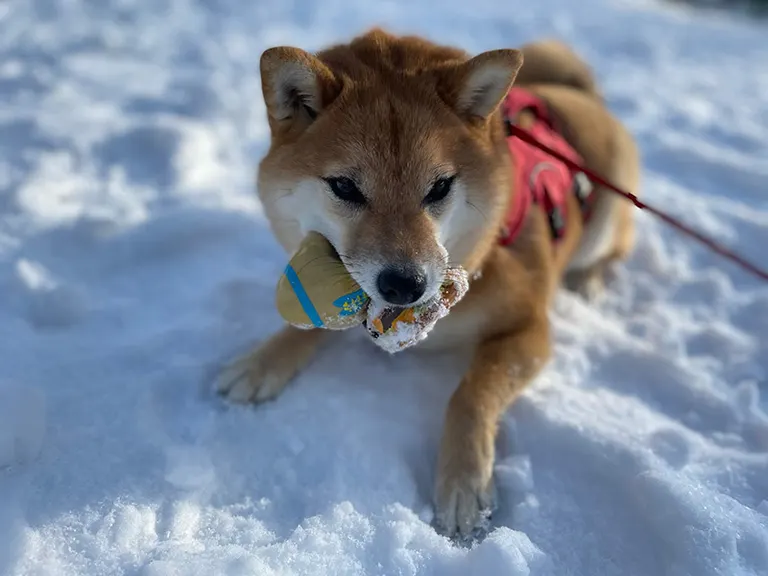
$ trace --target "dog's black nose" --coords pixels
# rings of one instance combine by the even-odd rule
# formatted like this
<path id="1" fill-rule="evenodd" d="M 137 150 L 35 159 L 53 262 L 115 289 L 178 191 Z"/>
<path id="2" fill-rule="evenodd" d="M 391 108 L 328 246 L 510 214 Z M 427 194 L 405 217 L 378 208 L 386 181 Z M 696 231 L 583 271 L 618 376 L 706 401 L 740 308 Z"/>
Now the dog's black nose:
<path id="1" fill-rule="evenodd" d="M 398 306 L 406 306 L 420 299 L 425 292 L 427 285 L 427 279 L 423 270 L 415 265 L 401 265 L 399 266 L 386 268 L 379 273 L 377 281 L 378 290 L 383 298 L 389 303 Z"/>

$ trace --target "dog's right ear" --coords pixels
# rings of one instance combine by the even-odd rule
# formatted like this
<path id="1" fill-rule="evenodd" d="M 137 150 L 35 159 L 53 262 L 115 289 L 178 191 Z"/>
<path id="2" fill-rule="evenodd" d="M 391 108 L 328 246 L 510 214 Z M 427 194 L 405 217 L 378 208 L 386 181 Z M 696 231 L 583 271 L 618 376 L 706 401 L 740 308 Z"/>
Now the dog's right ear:
<path id="1" fill-rule="evenodd" d="M 338 94 L 340 90 L 340 84 L 330 69 L 317 58 L 300 49 L 291 47 L 275 47 L 266 50 L 261 56 L 260 65 L 262 88 L 264 98 L 270 119 L 278 122 L 300 120 L 310 124 Z"/>

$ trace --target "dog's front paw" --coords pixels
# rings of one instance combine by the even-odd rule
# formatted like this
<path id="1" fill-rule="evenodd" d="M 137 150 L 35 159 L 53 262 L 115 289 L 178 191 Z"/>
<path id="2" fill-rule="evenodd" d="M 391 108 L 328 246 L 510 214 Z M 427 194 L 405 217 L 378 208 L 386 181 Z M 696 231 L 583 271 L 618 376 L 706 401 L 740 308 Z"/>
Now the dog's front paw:
<path id="1" fill-rule="evenodd" d="M 217 391 L 231 401 L 241 403 L 262 402 L 276 397 L 294 377 L 310 360 L 320 344 L 330 331 L 323 330 L 300 330 L 287 325 L 259 347 L 227 365 L 217 378 L 216 385 Z"/>
<path id="2" fill-rule="evenodd" d="M 490 527 L 491 516 L 496 504 L 496 493 L 490 469 L 486 473 L 481 467 L 467 466 L 468 467 L 441 471 L 436 488 L 436 504 L 435 527 L 438 532 L 453 539 L 468 543 L 484 536 Z"/>
<path id="3" fill-rule="evenodd" d="M 268 357 L 263 348 L 236 359 L 224 367 L 216 381 L 217 392 L 233 402 L 240 403 L 262 402 L 276 397 L 286 385 L 292 374 L 272 358 Z"/>

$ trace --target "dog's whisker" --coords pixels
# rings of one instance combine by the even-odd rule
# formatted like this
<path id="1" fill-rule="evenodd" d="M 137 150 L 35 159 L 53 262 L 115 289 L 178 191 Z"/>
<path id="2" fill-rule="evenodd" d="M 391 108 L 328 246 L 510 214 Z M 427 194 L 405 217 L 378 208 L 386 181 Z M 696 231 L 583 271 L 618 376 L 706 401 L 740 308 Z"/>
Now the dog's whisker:
<path id="1" fill-rule="evenodd" d="M 471 201 L 467 200 L 466 199 L 466 204 L 468 205 L 480 214 L 487 223 L 488 219 L 488 218 L 486 214 L 473 203 Z"/>

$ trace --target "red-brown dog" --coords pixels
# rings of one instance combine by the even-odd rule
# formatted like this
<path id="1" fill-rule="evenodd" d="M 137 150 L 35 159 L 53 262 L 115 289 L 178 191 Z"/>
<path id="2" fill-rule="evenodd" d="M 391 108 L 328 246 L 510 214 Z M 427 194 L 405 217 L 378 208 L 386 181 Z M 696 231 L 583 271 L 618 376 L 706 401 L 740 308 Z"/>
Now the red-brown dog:
<path id="1" fill-rule="evenodd" d="M 602 287 L 606 265 L 627 256 L 634 242 L 631 205 L 599 188 L 589 195 L 589 217 L 586 221 L 582 195 L 567 192 L 553 206 L 547 190 L 538 198 L 534 174 L 521 174 L 524 159 L 516 156 L 505 128 L 505 119 L 533 129 L 544 120 L 529 106 L 509 117 L 508 96 L 513 83 L 546 109 L 549 122 L 587 165 L 630 192 L 638 193 L 639 163 L 637 148 L 627 130 L 606 109 L 587 66 L 569 49 L 558 42 L 538 42 L 521 48 L 490 51 L 471 57 L 459 49 L 438 45 L 417 37 L 395 37 L 377 28 L 347 44 L 335 46 L 314 55 L 292 47 L 272 47 L 261 56 L 261 76 L 272 136 L 270 150 L 259 166 L 258 193 L 277 239 L 291 254 L 310 230 L 320 232 L 332 242 L 352 275 L 367 293 L 402 307 L 420 302 L 437 293 L 447 264 L 463 266 L 474 277 L 467 295 L 419 347 L 473 347 L 474 359 L 449 403 L 439 456 L 435 497 L 437 525 L 446 535 L 469 534 L 483 521 L 492 503 L 495 428 L 502 413 L 543 367 L 551 351 L 547 309 L 560 282 L 589 295 Z M 274 398 L 334 332 L 318 329 L 305 331 L 286 326 L 260 347 L 230 365 L 220 380 L 220 391 L 235 402 L 256 402 Z M 514 237 L 500 241 L 500 231 L 515 221 Z"/>

